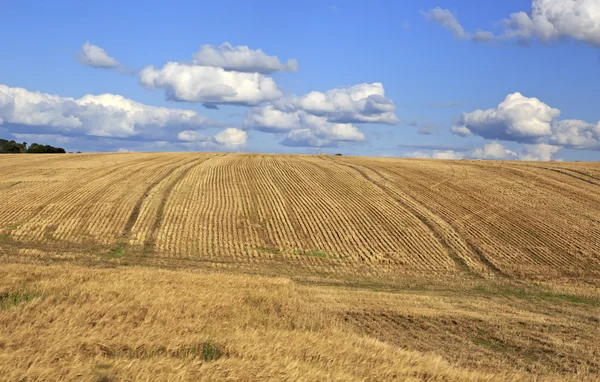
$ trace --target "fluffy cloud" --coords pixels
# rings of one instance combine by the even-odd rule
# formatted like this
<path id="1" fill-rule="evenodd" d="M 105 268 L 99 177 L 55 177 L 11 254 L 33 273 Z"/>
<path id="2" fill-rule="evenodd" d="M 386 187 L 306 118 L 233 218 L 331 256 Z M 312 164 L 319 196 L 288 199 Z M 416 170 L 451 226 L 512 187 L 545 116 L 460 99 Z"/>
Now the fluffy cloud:
<path id="1" fill-rule="evenodd" d="M 213 137 L 202 133 L 198 131 L 188 130 L 179 132 L 177 136 L 179 140 L 186 143 L 188 148 L 196 147 L 201 148 L 209 148 L 216 149 L 220 148 L 233 149 L 243 148 L 247 142 L 247 134 L 245 131 L 235 128 L 228 128 L 219 132 Z"/>
<path id="2" fill-rule="evenodd" d="M 327 118 L 310 114 L 303 110 L 285 111 L 279 110 L 273 105 L 265 105 L 267 106 L 253 108 L 248 112 L 244 124 L 245 128 L 250 128 L 269 133 L 280 133 L 285 134 L 280 143 L 285 146 L 328 147 L 335 147 L 338 142 L 358 142 L 366 140 L 363 133 L 351 123 L 339 123 L 327 121 Z"/>
<path id="3" fill-rule="evenodd" d="M 204 134 L 197 131 L 190 130 L 186 130 L 178 133 L 177 138 L 182 141 L 189 142 L 203 142 L 208 141 L 212 138 L 209 136 Z"/>
<path id="4" fill-rule="evenodd" d="M 543 143 L 540 144 L 532 145 L 525 145 L 524 151 L 519 155 L 519 159 L 525 161 L 549 161 L 553 159 L 554 154 L 558 153 L 562 149 L 559 147 Z"/>
<path id="5" fill-rule="evenodd" d="M 246 145 L 247 139 L 247 134 L 245 131 L 235 128 L 228 128 L 215 135 L 214 139 L 217 144 L 227 147 L 242 147 Z"/>
<path id="6" fill-rule="evenodd" d="M 463 159 L 465 157 L 464 153 L 458 152 L 451 150 L 435 150 L 430 153 L 421 151 L 414 151 L 405 153 L 404 157 L 408 158 L 429 159 L 457 160 Z"/>
<path id="7" fill-rule="evenodd" d="M 330 90 L 325 93 L 314 91 L 300 97 L 296 96 L 280 100 L 273 104 L 282 111 L 302 110 L 310 114 L 325 117 L 331 122 L 348 123 L 368 123 L 397 124 L 401 122 L 395 114 L 396 107 L 393 101 L 385 96 L 385 90 L 381 83 L 365 83 L 347 87 L 343 87 Z"/>
<path id="8" fill-rule="evenodd" d="M 0 118 L 5 126 L 13 133 L 85 135 L 107 137 L 131 137 L 149 132 L 156 133 L 156 128 L 161 129 L 193 127 L 198 128 L 213 124 L 207 117 L 200 115 L 194 111 L 150 106 L 113 94 L 89 95 L 76 99 L 37 92 L 31 92 L 22 88 L 13 88 L 0 84 Z"/>
<path id="9" fill-rule="evenodd" d="M 230 71 L 218 67 L 199 66 L 170 62 L 159 69 L 155 69 L 152 65 L 145 68 L 139 73 L 139 82 L 148 89 L 161 88 L 165 90 L 168 99 L 179 101 L 200 102 L 210 104 L 222 104 L 255 105 L 281 97 L 281 93 L 272 78 L 256 73 L 249 73 Z"/>
<path id="10" fill-rule="evenodd" d="M 551 147 L 561 147 L 577 149 L 600 150 L 600 122 L 595 124 L 580 120 L 557 120 L 561 111 L 551 107 L 536 98 L 528 98 L 519 93 L 515 93 L 507 96 L 503 102 L 499 104 L 497 108 L 485 110 L 476 110 L 470 113 L 464 113 L 456 121 L 450 130 L 455 134 L 462 136 L 477 135 L 489 139 L 495 139 L 525 143 L 544 144 Z M 547 154 L 541 154 L 538 145 L 535 153 L 530 154 L 535 158 L 548 157 Z M 497 144 L 489 147 L 487 149 L 498 148 Z M 551 151 L 554 149 L 546 147 L 542 150 Z"/>
<path id="11" fill-rule="evenodd" d="M 492 139 L 514 140 L 524 142 L 537 142 L 541 139 L 552 134 L 552 123 L 560 114 L 560 110 L 552 108 L 536 98 L 528 98 L 517 92 L 509 95 L 495 109 L 481 110 L 476 110 L 470 113 L 464 113 L 452 128 L 452 132 L 463 136 L 473 134 L 479 135 L 485 138 Z"/>
<path id="12" fill-rule="evenodd" d="M 275 72 L 296 72 L 298 68 L 296 59 L 289 60 L 283 65 L 276 56 L 268 56 L 261 49 L 255 50 L 251 49 L 247 46 L 240 46 L 234 47 L 226 41 L 216 49 L 213 45 L 204 45 L 193 55 L 194 61 L 197 65 L 220 68 L 232 71 L 268 74 Z"/>
<path id="13" fill-rule="evenodd" d="M 459 152 L 455 150 L 434 150 L 430 152 L 418 151 L 407 152 L 404 156 L 411 158 L 422 158 L 443 159 L 456 160 L 465 158 L 476 159 L 511 160 L 536 161 L 549 161 L 553 159 L 554 155 L 560 151 L 560 147 L 543 143 L 530 145 L 528 144 L 524 145 L 521 151 L 517 153 L 506 148 L 494 140 L 480 148 L 473 149 L 467 153 Z"/>
<path id="14" fill-rule="evenodd" d="M 530 13 L 520 12 L 511 14 L 510 18 L 503 20 L 506 29 L 505 36 L 509 38 L 529 39 L 534 37 L 547 41 L 563 37 L 568 37 L 600 47 L 600 3 L 596 0 L 533 0 Z"/>
<path id="15" fill-rule="evenodd" d="M 119 66 L 119 62 L 114 58 L 109 56 L 106 51 L 98 46 L 86 42 L 82 47 L 79 53 L 78 58 L 80 63 L 84 65 L 90 66 L 96 68 L 116 68 Z"/>
<path id="16" fill-rule="evenodd" d="M 308 114 L 299 110 L 297 113 L 301 128 L 293 129 L 286 134 L 280 142 L 283 146 L 306 147 L 336 147 L 339 142 L 358 142 L 366 140 L 364 134 L 357 128 L 351 124 L 345 123 L 336 123 L 328 122 L 325 118 Z"/>
<path id="17" fill-rule="evenodd" d="M 593 124 L 579 120 L 563 120 L 555 123 L 553 130 L 554 130 L 553 134 L 550 139 L 550 143 L 571 148 L 580 149 L 589 149 L 600 150 L 600 122 Z"/>
<path id="18" fill-rule="evenodd" d="M 273 105 L 267 105 L 262 107 L 257 107 L 250 109 L 245 119 L 244 124 L 245 128 L 250 128 L 269 133 L 283 133 L 302 128 L 298 111 L 292 112 L 285 112 L 278 109 Z"/>
<path id="19" fill-rule="evenodd" d="M 476 159 L 517 159 L 518 155 L 514 152 L 507 149 L 499 143 L 494 141 L 485 145 L 481 148 L 474 149 L 470 154 L 470 157 Z"/>
<path id="20" fill-rule="evenodd" d="M 600 46 L 600 3 L 596 0 L 532 0 L 530 13 L 522 12 L 514 13 L 500 23 L 504 26 L 504 31 L 500 35 L 495 35 L 491 32 L 479 30 L 473 34 L 466 32 L 452 13 L 448 10 L 436 8 L 428 12 L 422 12 L 427 20 L 439 23 L 454 34 L 458 39 L 468 38 L 475 41 L 485 42 L 493 40 L 503 40 L 510 39 L 529 40 L 535 38 L 548 41 L 566 37 L 597 46 Z"/>

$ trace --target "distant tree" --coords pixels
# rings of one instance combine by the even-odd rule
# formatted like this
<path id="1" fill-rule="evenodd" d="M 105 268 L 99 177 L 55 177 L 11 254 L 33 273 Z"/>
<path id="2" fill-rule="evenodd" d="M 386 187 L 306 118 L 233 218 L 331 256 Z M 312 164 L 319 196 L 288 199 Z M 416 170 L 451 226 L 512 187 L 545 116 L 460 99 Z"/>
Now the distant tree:
<path id="1" fill-rule="evenodd" d="M 13 140 L 9 141 L 4 139 L 0 139 L 0 153 L 24 153 L 25 151 L 26 143 L 22 144 L 17 143 Z"/>
<path id="2" fill-rule="evenodd" d="M 335 156 L 342 156 L 342 154 L 340 153 L 336 153 Z"/>
<path id="3" fill-rule="evenodd" d="M 49 145 L 42 145 L 35 143 L 34 143 L 27 149 L 27 153 L 66 153 L 65 149 L 63 148 L 54 147 Z"/>

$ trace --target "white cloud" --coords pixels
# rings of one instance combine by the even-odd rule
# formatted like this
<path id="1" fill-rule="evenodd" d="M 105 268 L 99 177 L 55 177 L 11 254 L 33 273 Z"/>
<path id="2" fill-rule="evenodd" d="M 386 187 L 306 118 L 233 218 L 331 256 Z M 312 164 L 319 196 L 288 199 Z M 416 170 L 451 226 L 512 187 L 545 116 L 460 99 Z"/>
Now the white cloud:
<path id="1" fill-rule="evenodd" d="M 168 99 L 172 100 L 221 104 L 256 105 L 266 101 L 271 101 L 281 97 L 281 93 L 272 78 L 256 73 L 245 73 L 225 70 L 221 68 L 189 65 L 174 62 L 170 62 L 159 69 L 155 69 L 152 65 L 145 68 L 139 73 L 139 82 L 148 89 L 161 88 L 165 90 Z"/>
<path id="2" fill-rule="evenodd" d="M 438 23 L 453 33 L 455 37 L 461 39 L 467 37 L 467 34 L 457 20 L 453 13 L 446 9 L 437 7 L 427 12 L 420 12 L 425 16 L 426 20 L 431 21 Z"/>
<path id="3" fill-rule="evenodd" d="M 547 42 L 564 37 L 570 38 L 596 46 L 600 46 L 600 3 L 596 0 L 532 0 L 531 7 L 529 14 L 522 11 L 511 14 L 509 18 L 503 19 L 501 23 L 504 27 L 504 31 L 497 35 L 487 31 L 478 30 L 473 34 L 465 31 L 456 18 L 449 10 L 436 8 L 428 12 L 422 12 L 427 20 L 439 23 L 454 34 L 458 38 L 468 38 L 475 41 L 484 42 L 495 40 L 517 39 L 525 41 L 537 38 Z"/>
<path id="4" fill-rule="evenodd" d="M 337 147 L 337 142 L 332 141 L 324 139 L 319 137 L 309 129 L 301 129 L 297 130 L 294 130 L 285 135 L 283 139 L 279 143 L 284 146 L 297 147 Z"/>
<path id="5" fill-rule="evenodd" d="M 455 160 L 462 159 L 464 158 L 464 154 L 462 153 L 450 150 L 445 150 L 447 151 L 434 151 L 432 154 L 432 158 L 435 159 L 440 159 Z"/>
<path id="6" fill-rule="evenodd" d="M 78 99 L 36 92 L 32 92 L 22 88 L 13 88 L 0 84 L 0 116 L 5 126 L 9 127 L 12 133 L 26 133 L 26 127 L 36 127 L 36 134 L 63 134 L 86 135 L 108 137 L 128 137 L 142 134 L 153 128 L 160 128 L 201 127 L 213 124 L 208 118 L 190 110 L 174 109 L 150 106 L 114 94 L 88 95 Z"/>
<path id="7" fill-rule="evenodd" d="M 459 160 L 464 158 L 466 156 L 462 153 L 451 150 L 433 150 L 431 153 L 422 151 L 413 151 L 405 153 L 404 157 L 408 158 L 427 159 L 432 159 L 455 160 Z"/>
<path id="8" fill-rule="evenodd" d="M 119 62 L 114 58 L 109 56 L 106 51 L 98 46 L 86 42 L 82 47 L 78 57 L 80 63 L 84 65 L 90 66 L 96 68 L 116 68 L 119 66 Z"/>
<path id="9" fill-rule="evenodd" d="M 524 151 L 519 155 L 519 159 L 525 161 L 548 161 L 552 160 L 554 155 L 560 151 L 560 147 L 542 143 L 541 144 L 531 145 L 525 145 Z"/>
<path id="10" fill-rule="evenodd" d="M 364 134 L 356 127 L 348 123 L 335 123 L 329 122 L 325 119 L 327 118 L 311 115 L 299 110 L 297 113 L 300 123 L 301 128 L 292 130 L 287 133 L 279 143 L 285 146 L 304 147 L 336 147 L 339 142 L 360 142 L 365 140 Z"/>
<path id="11" fill-rule="evenodd" d="M 189 130 L 182 131 L 178 133 L 177 137 L 187 149 L 192 149 L 198 148 L 203 149 L 237 149 L 245 147 L 247 142 L 247 134 L 245 131 L 235 128 L 226 128 L 218 133 L 214 136 L 207 135 L 199 131 Z"/>
<path id="12" fill-rule="evenodd" d="M 258 73 L 267 74 L 275 72 L 295 72 L 299 69 L 296 59 L 289 60 L 283 65 L 276 56 L 269 56 L 260 49 L 256 50 L 251 49 L 247 46 L 238 46 L 234 47 L 226 41 L 216 49 L 213 45 L 204 45 L 193 55 L 194 63 L 202 66 L 215 67 L 233 71 Z"/>
<path id="13" fill-rule="evenodd" d="M 550 143 L 571 148 L 582 149 L 591 149 L 600 150 L 600 121 L 596 124 L 592 124 L 585 121 L 577 120 L 563 120 L 555 123 L 553 127 L 553 134 L 550 138 Z"/>
<path id="14" fill-rule="evenodd" d="M 600 2 L 596 0 L 533 0 L 530 13 L 520 12 L 511 14 L 509 18 L 502 21 L 506 27 L 505 36 L 509 38 L 529 39 L 533 37 L 548 41 L 562 37 L 568 37 L 600 47 Z"/>
<path id="15" fill-rule="evenodd" d="M 470 133 L 490 139 L 497 139 L 512 140 L 524 142 L 535 142 L 552 134 L 552 123 L 560 114 L 560 110 L 550 107 L 536 98 L 528 98 L 517 92 L 509 95 L 495 109 L 481 110 L 476 110 L 470 113 L 463 113 L 460 119 L 450 130 L 455 133 L 464 136 Z"/>
<path id="16" fill-rule="evenodd" d="M 385 90 L 381 83 L 365 83 L 347 87 L 343 87 L 330 90 L 325 93 L 314 91 L 300 97 L 295 96 L 273 102 L 275 106 L 283 111 L 303 110 L 310 114 L 325 117 L 331 122 L 350 123 L 368 123 L 397 124 L 401 122 L 395 114 L 396 107 L 393 101 L 385 96 Z"/>
<path id="17" fill-rule="evenodd" d="M 462 136 L 477 135 L 487 139 L 495 139 L 525 143 L 545 144 L 554 147 L 562 147 L 576 149 L 600 150 L 600 122 L 595 124 L 580 120 L 557 120 L 561 112 L 559 109 L 553 108 L 536 98 L 528 98 L 519 93 L 509 94 L 495 109 L 477 110 L 462 115 L 450 129 L 452 133 Z M 543 155 L 531 154 L 535 157 L 548 157 Z M 485 153 L 481 152 L 482 157 L 488 157 Z M 490 149 L 499 146 L 489 146 Z M 544 150 L 552 150 L 550 147 Z"/>
<path id="18" fill-rule="evenodd" d="M 177 138 L 182 141 L 195 142 L 202 142 L 210 140 L 210 136 L 201 133 L 197 131 L 190 130 L 186 130 L 178 133 Z"/>
<path id="19" fill-rule="evenodd" d="M 504 146 L 495 141 L 494 141 L 479 148 L 475 149 L 468 153 L 468 157 L 475 159 L 513 160 L 534 161 L 548 161 L 552 160 L 554 155 L 560 151 L 560 147 L 543 143 L 537 144 L 528 144 L 524 145 L 520 152 L 515 152 L 505 148 Z"/>
<path id="20" fill-rule="evenodd" d="M 466 32 L 452 12 L 446 9 L 437 7 L 427 12 L 421 11 L 421 14 L 425 17 L 427 21 L 438 23 L 454 34 L 455 38 L 460 39 L 469 39 L 478 42 L 488 42 L 494 39 L 495 37 L 493 33 L 488 31 L 478 30 L 473 34 Z"/>
<path id="21" fill-rule="evenodd" d="M 247 141 L 247 133 L 243 130 L 235 128 L 228 128 L 220 132 L 215 135 L 214 140 L 217 144 L 230 148 L 240 148 L 246 145 Z"/>
<path id="22" fill-rule="evenodd" d="M 507 149 L 496 141 L 487 144 L 480 148 L 475 149 L 470 152 L 470 157 L 476 159 L 495 159 L 499 160 L 506 159 L 517 159 L 518 155 L 514 152 Z"/>
<path id="23" fill-rule="evenodd" d="M 460 136 L 464 137 L 473 135 L 473 134 L 470 129 L 465 126 L 455 125 L 453 125 L 450 130 L 453 133 Z"/>
<path id="24" fill-rule="evenodd" d="M 527 144 L 523 146 L 520 152 L 515 152 L 508 149 L 496 141 L 494 141 L 484 145 L 483 147 L 474 149 L 465 154 L 454 150 L 411 151 L 404 154 L 404 157 L 411 158 L 418 158 L 425 159 L 429 158 L 436 159 L 459 160 L 464 158 L 494 160 L 512 160 L 535 161 L 548 161 L 552 160 L 554 155 L 560 151 L 560 147 L 543 143 L 531 145 Z"/>
<path id="25" fill-rule="evenodd" d="M 285 134 L 280 143 L 287 146 L 330 147 L 336 146 L 338 142 L 357 142 L 365 140 L 364 134 L 356 127 L 349 123 L 337 123 L 328 121 L 327 118 L 310 114 L 303 110 L 285 111 L 279 110 L 272 105 L 265 105 L 267 106 L 253 108 L 249 111 L 244 123 L 244 127 L 250 128 L 269 133 L 281 133 Z"/>
<path id="26" fill-rule="evenodd" d="M 271 133 L 281 133 L 296 129 L 300 129 L 302 126 L 300 121 L 299 112 L 287 112 L 276 109 L 273 105 L 268 105 L 261 107 L 255 107 L 250 109 L 244 121 L 244 127 L 251 128 L 261 131 Z"/>

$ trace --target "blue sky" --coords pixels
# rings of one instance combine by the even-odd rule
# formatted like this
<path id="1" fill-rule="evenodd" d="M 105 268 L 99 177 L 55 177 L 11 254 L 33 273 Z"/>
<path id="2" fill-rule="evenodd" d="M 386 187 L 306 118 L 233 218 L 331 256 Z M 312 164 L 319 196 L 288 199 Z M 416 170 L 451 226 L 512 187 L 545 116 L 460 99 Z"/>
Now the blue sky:
<path id="1" fill-rule="evenodd" d="M 399 1 L 232 1 L 210 2 L 182 1 L 64 1 L 0 0 L 0 136 L 21 141 L 57 144 L 70 150 L 93 151 L 237 151 L 290 153 L 339 152 L 349 155 L 434 157 L 441 158 L 600 160 L 600 75 L 600 7 L 597 0 L 515 0 L 496 2 L 433 0 L 415 2 Z M 204 45 L 209 55 L 196 55 Z M 86 55 L 83 45 L 92 46 Z"/>

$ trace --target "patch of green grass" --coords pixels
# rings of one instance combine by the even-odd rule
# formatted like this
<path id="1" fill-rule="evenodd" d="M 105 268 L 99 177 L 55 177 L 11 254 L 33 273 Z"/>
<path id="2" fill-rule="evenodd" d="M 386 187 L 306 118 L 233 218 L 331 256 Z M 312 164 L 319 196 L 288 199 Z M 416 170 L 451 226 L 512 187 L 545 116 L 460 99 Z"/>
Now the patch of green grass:
<path id="1" fill-rule="evenodd" d="M 294 254 L 298 255 L 314 257 L 325 258 L 336 258 L 335 256 L 316 250 L 312 250 L 310 251 L 295 251 Z"/>
<path id="2" fill-rule="evenodd" d="M 470 340 L 475 344 L 475 345 L 488 348 L 491 350 L 498 352 L 505 352 L 514 351 L 514 348 L 507 344 L 503 342 L 491 339 L 485 338 L 474 338 Z"/>
<path id="3" fill-rule="evenodd" d="M 0 234 L 0 243 L 5 243 L 10 242 L 12 241 L 12 237 L 8 234 Z"/>
<path id="4" fill-rule="evenodd" d="M 116 248 L 113 249 L 106 254 L 108 257 L 115 258 L 121 258 L 125 256 L 126 254 L 126 244 L 124 243 L 119 243 Z"/>
<path id="5" fill-rule="evenodd" d="M 539 301 L 558 302 L 562 301 L 577 304 L 582 304 L 594 306 L 600 306 L 600 300 L 596 299 L 579 296 L 564 294 L 559 294 L 544 290 L 537 286 L 533 285 L 529 287 L 521 287 L 506 285 L 500 285 L 490 284 L 488 285 L 479 285 L 474 287 L 473 290 L 489 295 L 499 296 L 512 297 L 531 302 Z"/>
<path id="6" fill-rule="evenodd" d="M 596 306 L 600 306 L 600 300 L 578 296 L 572 295 L 560 294 L 556 294 L 548 292 L 541 292 L 538 297 L 544 300 L 560 300 L 576 304 L 582 304 Z"/>
<path id="7" fill-rule="evenodd" d="M 203 360 L 207 362 L 211 361 L 216 360 L 222 357 L 223 353 L 222 348 L 217 345 L 209 339 L 209 340 L 203 342 L 199 347 L 199 354 Z"/>
<path id="8" fill-rule="evenodd" d="M 256 251 L 269 253 L 276 254 L 281 254 L 281 251 L 278 249 L 270 248 L 252 247 L 247 249 L 251 250 L 255 250 Z"/>
<path id="9" fill-rule="evenodd" d="M 14 292 L 10 292 L 0 295 L 0 310 L 5 310 L 18 305 L 30 301 L 37 296 L 35 294 L 19 291 Z"/>
<path id="10" fill-rule="evenodd" d="M 142 251 L 143 255 L 150 255 L 154 253 L 154 249 L 153 245 L 151 245 L 145 244 Z"/>

